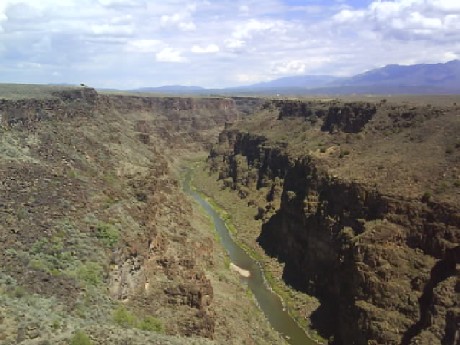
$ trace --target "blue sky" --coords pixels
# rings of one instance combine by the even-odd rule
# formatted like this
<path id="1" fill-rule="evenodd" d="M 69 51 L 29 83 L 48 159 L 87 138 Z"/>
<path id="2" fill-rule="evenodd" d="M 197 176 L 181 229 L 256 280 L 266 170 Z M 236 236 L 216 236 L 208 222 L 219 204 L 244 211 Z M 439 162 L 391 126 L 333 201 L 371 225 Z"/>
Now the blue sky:
<path id="1" fill-rule="evenodd" d="M 438 63 L 460 58 L 460 1 L 456 0 L 248 0 L 193 0 L 0 0 L 0 82 L 37 83 L 83 83 L 97 87 L 130 88 L 176 84 L 221 87 L 250 84 L 286 76 L 310 74 L 351 75 L 389 64 Z"/>

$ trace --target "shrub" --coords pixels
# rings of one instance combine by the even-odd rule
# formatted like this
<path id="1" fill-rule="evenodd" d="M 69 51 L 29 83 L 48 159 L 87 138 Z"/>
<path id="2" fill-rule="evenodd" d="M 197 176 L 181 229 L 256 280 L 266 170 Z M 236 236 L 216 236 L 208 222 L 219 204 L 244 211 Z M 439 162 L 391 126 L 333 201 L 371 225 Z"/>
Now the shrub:
<path id="1" fill-rule="evenodd" d="M 139 329 L 146 331 L 154 332 L 158 333 L 162 333 L 164 332 L 164 328 L 162 322 L 156 318 L 151 316 L 148 316 L 140 322 L 138 326 Z"/>
<path id="2" fill-rule="evenodd" d="M 114 225 L 102 222 L 99 222 L 96 227 L 96 237 L 102 241 L 105 245 L 109 247 L 113 247 L 119 240 L 119 231 Z"/>
<path id="3" fill-rule="evenodd" d="M 19 208 L 19 211 L 18 209 L 17 214 L 18 220 L 22 220 L 27 219 L 28 215 L 28 213 L 26 209 L 22 207 L 23 208 Z"/>
<path id="4" fill-rule="evenodd" d="M 15 248 L 8 248 L 3 252 L 7 255 L 10 256 L 17 256 L 18 254 Z"/>
<path id="5" fill-rule="evenodd" d="M 79 330 L 77 331 L 76 331 L 70 342 L 70 345 L 92 345 L 92 343 L 90 339 L 87 334 L 80 330 Z"/>
<path id="6" fill-rule="evenodd" d="M 101 282 L 102 273 L 102 269 L 100 265 L 96 263 L 92 262 L 87 262 L 89 263 L 82 264 L 77 270 L 77 277 L 81 280 L 90 285 L 96 286 L 100 284 Z"/>
<path id="7" fill-rule="evenodd" d="M 118 180 L 115 174 L 109 173 L 108 173 L 104 175 L 103 178 L 106 183 L 112 186 L 116 185 L 118 181 Z"/>
<path id="8" fill-rule="evenodd" d="M 431 197 L 432 196 L 430 192 L 425 192 L 422 196 L 421 201 L 426 203 L 426 202 L 430 201 Z"/>
<path id="9" fill-rule="evenodd" d="M 162 321 L 152 316 L 148 316 L 140 321 L 133 313 L 128 310 L 121 304 L 113 313 L 113 321 L 122 327 L 127 328 L 137 328 L 141 330 L 146 331 L 160 333 L 164 333 L 164 327 Z"/>
<path id="10" fill-rule="evenodd" d="M 25 297 L 27 295 L 27 291 L 23 287 L 19 286 L 17 288 L 16 286 L 12 292 L 12 296 L 19 299 Z"/>
<path id="11" fill-rule="evenodd" d="M 119 306 L 114 312 L 113 314 L 113 318 L 114 322 L 123 327 L 135 327 L 137 323 L 137 320 L 135 316 L 123 306 Z"/>
<path id="12" fill-rule="evenodd" d="M 60 322 L 58 320 L 54 320 L 51 325 L 50 327 L 55 331 L 57 331 L 61 326 Z"/>
<path id="13" fill-rule="evenodd" d="M 29 263 L 29 267 L 34 270 L 49 271 L 47 263 L 42 260 L 41 260 L 38 258 L 32 258 Z"/>
<path id="14" fill-rule="evenodd" d="M 77 171 L 73 169 L 68 171 L 67 172 L 67 176 L 72 179 L 77 179 L 78 177 L 79 176 Z"/>

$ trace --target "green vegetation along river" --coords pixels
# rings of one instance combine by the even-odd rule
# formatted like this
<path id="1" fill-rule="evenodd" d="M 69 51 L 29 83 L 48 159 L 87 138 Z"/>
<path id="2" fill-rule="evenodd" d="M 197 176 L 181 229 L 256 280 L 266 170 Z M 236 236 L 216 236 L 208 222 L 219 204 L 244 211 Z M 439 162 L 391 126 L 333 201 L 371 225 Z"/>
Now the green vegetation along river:
<path id="1" fill-rule="evenodd" d="M 234 242 L 224 221 L 210 204 L 191 188 L 191 184 L 192 170 L 189 170 L 185 177 L 184 184 L 184 191 L 193 197 L 195 201 L 199 203 L 211 218 L 213 222 L 222 244 L 227 252 L 232 262 L 239 267 L 250 272 L 250 277 L 241 277 L 242 282 L 248 286 L 254 295 L 260 307 L 274 329 L 283 335 L 289 344 L 296 345 L 309 345 L 316 344 L 291 317 L 286 309 L 285 309 L 281 300 L 267 285 L 264 278 L 262 270 L 257 262 Z"/>

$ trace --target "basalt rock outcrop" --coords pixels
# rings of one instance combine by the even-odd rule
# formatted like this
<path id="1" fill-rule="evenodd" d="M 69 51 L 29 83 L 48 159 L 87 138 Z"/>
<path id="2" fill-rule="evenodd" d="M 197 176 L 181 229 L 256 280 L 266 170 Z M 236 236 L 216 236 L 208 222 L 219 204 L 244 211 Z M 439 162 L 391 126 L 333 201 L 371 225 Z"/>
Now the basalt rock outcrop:
<path id="1" fill-rule="evenodd" d="M 309 149 L 299 152 L 295 136 L 316 138 L 319 129 L 326 131 L 320 140 L 346 146 L 351 150 L 360 145 L 374 146 L 373 141 L 381 135 L 376 128 L 386 128 L 385 137 L 394 132 L 395 141 L 402 130 L 400 124 L 405 123 L 404 128 L 425 126 L 420 122 L 444 116 L 455 128 L 455 110 L 414 107 L 409 111 L 406 106 L 358 103 L 341 105 L 317 103 L 299 101 L 275 101 L 272 122 L 256 131 L 246 129 L 244 122 L 226 130 L 219 135 L 219 143 L 211 151 L 209 159 L 211 171 L 217 171 L 224 187 L 234 189 L 242 198 L 250 200 L 261 194 L 266 197 L 259 199 L 255 217 L 264 221 L 257 241 L 267 254 L 284 263 L 283 279 L 293 288 L 318 297 L 322 305 L 311 316 L 312 325 L 335 344 L 459 344 L 460 338 L 460 271 L 460 211 L 456 202 L 440 197 L 435 199 L 428 193 L 411 196 L 402 194 L 378 182 L 366 180 L 358 171 L 352 173 L 353 160 L 342 154 L 335 157 L 332 148 L 321 151 Z M 293 130 L 288 134 L 295 149 L 290 149 L 289 138 L 281 142 L 272 139 L 280 136 L 279 131 L 302 126 L 302 122 L 293 122 L 292 127 L 282 122 L 296 117 L 304 121 L 315 114 L 320 120 L 314 127 L 305 127 L 307 132 L 296 134 Z M 361 133 L 353 147 L 353 138 L 342 133 L 364 132 L 369 141 L 362 143 L 366 138 Z M 407 112 L 422 120 L 409 122 Z M 392 180 L 387 183 L 397 185 L 399 180 Z M 381 163 L 378 170 L 387 169 Z"/>
<path id="2" fill-rule="evenodd" d="M 127 115 L 131 113 L 147 114 L 153 117 L 149 120 L 155 132 L 165 138 L 172 147 L 183 146 L 192 143 L 199 143 L 207 145 L 217 133 L 218 128 L 228 122 L 235 122 L 239 115 L 234 99 L 226 98 L 193 98 L 171 97 L 158 97 L 98 94 L 94 89 L 87 87 L 83 88 L 52 92 L 52 97 L 41 99 L 22 99 L 16 100 L 0 99 L 0 126 L 7 127 L 24 126 L 31 127 L 37 122 L 44 120 L 94 116 L 94 114 L 108 114 L 115 112 Z M 144 133 L 143 140 L 148 140 Z"/>
<path id="3" fill-rule="evenodd" d="M 321 117 L 325 116 L 329 108 L 330 102 L 311 101 L 289 100 L 275 100 L 269 101 L 265 104 L 265 107 L 269 107 L 272 105 L 279 110 L 279 119 L 290 118 L 300 118 Z"/>
<path id="4" fill-rule="evenodd" d="M 311 121 L 324 120 L 321 130 L 331 132 L 338 131 L 342 131 L 346 133 L 357 133 L 363 129 L 366 123 L 370 121 L 377 111 L 377 105 L 363 102 L 345 103 L 336 100 L 320 101 L 281 100 L 268 101 L 264 106 L 267 107 L 274 106 L 279 112 L 279 119 L 294 118 L 300 118 L 307 119 Z"/>
<path id="5" fill-rule="evenodd" d="M 52 97 L 41 99 L 22 99 L 16 100 L 0 99 L 0 126 L 8 127 L 21 126 L 29 126 L 38 121 L 53 119 L 61 119 L 83 116 L 92 116 L 97 107 L 98 95 L 93 88 L 84 88 L 57 92 L 53 92 Z"/>
<path id="6" fill-rule="evenodd" d="M 321 129 L 324 131 L 342 131 L 346 133 L 357 133 L 363 129 L 367 122 L 369 122 L 376 113 L 376 106 L 368 103 L 366 104 L 345 104 L 342 106 L 331 106 L 328 112 L 323 125 Z"/>

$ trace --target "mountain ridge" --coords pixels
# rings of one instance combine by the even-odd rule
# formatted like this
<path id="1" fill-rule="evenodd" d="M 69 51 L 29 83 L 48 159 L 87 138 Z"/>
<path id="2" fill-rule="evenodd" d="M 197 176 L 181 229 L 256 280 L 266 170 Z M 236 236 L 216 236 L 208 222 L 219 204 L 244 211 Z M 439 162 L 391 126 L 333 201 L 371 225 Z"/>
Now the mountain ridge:
<path id="1" fill-rule="evenodd" d="M 454 60 L 444 63 L 403 65 L 390 64 L 383 67 L 374 69 L 349 77 L 342 77 L 330 75 L 312 75 L 290 76 L 244 86 L 220 88 L 205 88 L 198 86 L 190 86 L 174 85 L 155 87 L 144 87 L 129 91 L 138 92 L 158 92 L 204 94 L 214 93 L 218 94 L 235 93 L 302 94 L 366 94 L 370 93 L 379 94 L 455 94 L 460 93 L 460 60 Z"/>
<path id="2" fill-rule="evenodd" d="M 452 91 L 460 92 L 460 60 L 453 60 L 445 63 L 404 65 L 392 64 L 379 68 L 374 69 L 349 77 L 336 77 L 327 75 L 317 76 L 309 76 L 287 77 L 281 78 L 268 82 L 256 84 L 246 87 L 249 88 L 287 88 L 300 87 L 306 89 L 307 92 L 315 92 L 360 93 L 364 93 L 369 91 L 377 93 L 382 92 L 405 93 L 409 92 L 422 93 L 432 92 L 437 93 L 448 93 Z M 366 90 L 360 90 L 359 87 L 366 87 Z"/>
<path id="3" fill-rule="evenodd" d="M 460 60 L 453 60 L 446 63 L 428 64 L 402 65 L 393 64 L 380 68 L 371 70 L 354 76 L 344 81 L 344 85 L 367 85 L 377 83 L 381 85 L 428 86 L 436 85 L 442 87 L 451 87 L 460 89 Z"/>

